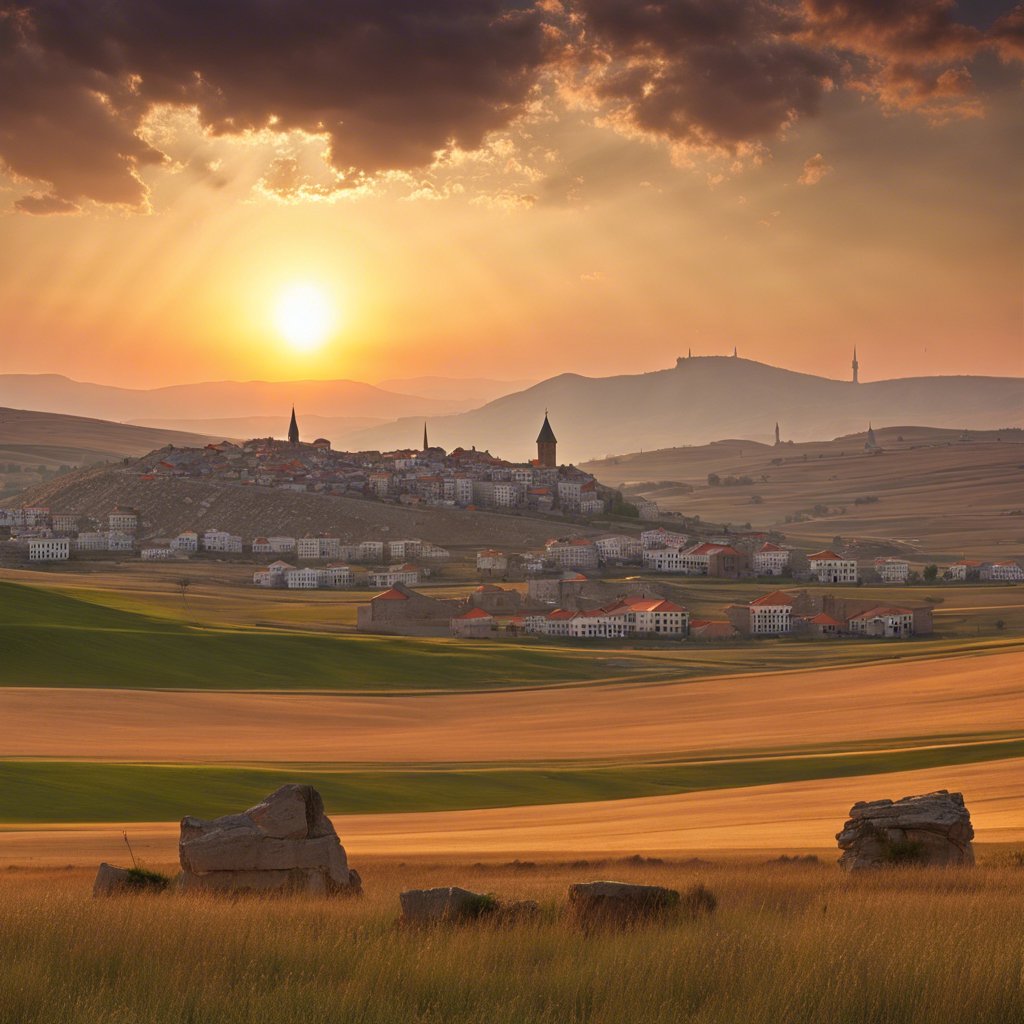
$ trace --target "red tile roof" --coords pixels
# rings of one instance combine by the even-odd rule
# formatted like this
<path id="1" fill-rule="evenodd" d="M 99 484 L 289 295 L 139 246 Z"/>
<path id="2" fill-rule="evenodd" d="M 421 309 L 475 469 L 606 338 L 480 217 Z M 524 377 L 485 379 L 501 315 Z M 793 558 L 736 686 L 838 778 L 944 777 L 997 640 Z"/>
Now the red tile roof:
<path id="1" fill-rule="evenodd" d="M 777 590 L 750 602 L 750 606 L 779 606 L 783 605 L 790 606 L 794 605 L 794 600 L 791 595 L 781 590 Z"/>
<path id="2" fill-rule="evenodd" d="M 394 588 L 392 588 L 375 596 L 372 600 L 407 600 L 409 596 Z"/>
<path id="3" fill-rule="evenodd" d="M 465 620 L 493 619 L 492 615 L 484 610 L 479 608 L 473 608 L 455 617 L 456 619 Z"/>
<path id="4" fill-rule="evenodd" d="M 814 560 L 845 560 L 832 551 L 827 549 L 807 556 L 809 561 Z"/>

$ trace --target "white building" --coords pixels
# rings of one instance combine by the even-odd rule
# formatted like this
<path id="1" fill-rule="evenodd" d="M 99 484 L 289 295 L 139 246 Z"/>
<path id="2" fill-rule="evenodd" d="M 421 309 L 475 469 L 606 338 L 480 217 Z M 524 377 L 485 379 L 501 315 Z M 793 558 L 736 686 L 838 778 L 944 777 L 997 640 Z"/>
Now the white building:
<path id="1" fill-rule="evenodd" d="M 242 537 L 219 530 L 206 530 L 202 538 L 202 549 L 207 552 L 240 554 L 242 551 Z"/>
<path id="2" fill-rule="evenodd" d="M 340 557 L 341 549 L 341 543 L 340 538 L 324 536 L 306 536 L 298 540 L 296 549 L 297 555 L 300 559 L 315 560 Z"/>
<path id="3" fill-rule="evenodd" d="M 641 540 L 636 537 L 625 535 L 610 535 L 594 539 L 594 543 L 602 560 L 607 561 L 639 561 L 643 554 L 643 548 Z"/>
<path id="4" fill-rule="evenodd" d="M 691 560 L 687 557 L 685 549 L 677 547 L 669 548 L 651 548 L 643 551 L 643 564 L 656 572 L 669 573 L 685 573 L 690 572 Z"/>
<path id="5" fill-rule="evenodd" d="M 556 565 L 567 568 L 581 569 L 598 567 L 599 557 L 598 549 L 590 540 L 581 538 L 568 540 L 549 540 L 545 546 L 545 551 L 547 559 Z"/>
<path id="6" fill-rule="evenodd" d="M 321 585 L 329 587 L 342 588 L 347 588 L 352 586 L 354 582 L 354 573 L 348 565 L 338 564 L 332 564 L 317 570 Z"/>
<path id="7" fill-rule="evenodd" d="M 177 554 L 169 547 L 147 547 L 140 550 L 140 556 L 142 560 L 149 561 L 167 560 L 174 557 Z"/>
<path id="8" fill-rule="evenodd" d="M 782 591 L 776 591 L 755 600 L 749 604 L 750 622 L 750 634 L 755 635 L 784 635 L 792 632 L 792 613 L 794 601 L 790 595 Z"/>
<path id="9" fill-rule="evenodd" d="M 198 551 L 199 547 L 199 541 L 198 534 L 194 531 L 184 531 L 170 541 L 170 547 L 174 550 L 180 552 L 194 553 Z"/>
<path id="10" fill-rule="evenodd" d="M 892 583 L 906 583 L 909 577 L 910 567 L 908 560 L 891 557 L 883 557 L 874 559 L 874 568 L 883 582 Z"/>
<path id="11" fill-rule="evenodd" d="M 649 549 L 667 547 L 681 548 L 689 545 L 689 536 L 668 530 L 663 527 L 659 527 L 643 531 L 640 536 L 641 542 L 644 549 Z"/>
<path id="12" fill-rule="evenodd" d="M 387 541 L 388 556 L 390 559 L 396 561 L 419 557 L 423 547 L 423 542 L 418 539 L 397 539 Z"/>
<path id="13" fill-rule="evenodd" d="M 356 559 L 362 562 L 372 564 L 381 564 L 384 559 L 384 542 L 377 540 L 367 540 L 359 543 L 357 547 Z"/>
<path id="14" fill-rule="evenodd" d="M 129 552 L 133 550 L 135 545 L 134 534 L 118 530 L 110 529 L 107 534 L 107 541 L 106 550 L 113 552 Z"/>
<path id="15" fill-rule="evenodd" d="M 30 538 L 28 542 L 28 557 L 30 561 L 53 561 L 68 560 L 70 556 L 71 544 L 70 539 L 65 537 L 50 537 L 48 538 Z"/>
<path id="16" fill-rule="evenodd" d="M 429 542 L 423 541 L 419 554 L 419 558 L 434 561 L 448 561 L 451 557 L 451 553 L 449 550 Z"/>
<path id="17" fill-rule="evenodd" d="M 285 579 L 286 587 L 290 589 L 315 589 L 319 587 L 320 582 L 318 570 L 314 568 L 297 568 L 289 570 L 285 574 Z"/>
<path id="18" fill-rule="evenodd" d="M 788 568 L 790 559 L 790 551 L 770 542 L 766 542 L 752 555 L 752 567 L 756 576 L 772 576 L 784 574 Z"/>
<path id="19" fill-rule="evenodd" d="M 294 552 L 296 548 L 296 538 L 285 536 L 256 537 L 252 544 L 252 553 L 257 554 L 280 554 Z"/>
<path id="20" fill-rule="evenodd" d="M 893 607 L 878 607 L 851 617 L 848 621 L 849 632 L 867 636 L 893 638 L 904 638 L 914 635 L 913 612 L 905 608 Z"/>
<path id="21" fill-rule="evenodd" d="M 78 516 L 71 514 L 54 514 L 51 519 L 51 527 L 57 533 L 69 535 L 78 533 Z"/>
<path id="22" fill-rule="evenodd" d="M 138 513 L 136 509 L 127 507 L 115 506 L 108 517 L 108 530 L 129 533 L 134 533 L 138 527 Z"/>
<path id="23" fill-rule="evenodd" d="M 636 597 L 630 597 L 604 608 L 582 611 L 556 609 L 544 616 L 532 615 L 523 618 L 523 627 L 526 631 L 552 636 L 591 639 L 607 638 L 616 639 L 637 636 L 651 636 L 673 639 L 685 637 L 688 627 L 688 613 L 685 608 L 661 598 L 648 599 Z"/>
<path id="24" fill-rule="evenodd" d="M 286 585 L 286 574 L 297 567 L 282 560 L 278 560 L 265 567 L 254 572 L 253 577 L 254 584 L 267 587 L 281 587 Z"/>
<path id="25" fill-rule="evenodd" d="M 841 557 L 831 550 L 824 550 L 808 556 L 811 574 L 821 583 L 846 584 L 855 584 L 858 580 L 858 568 L 855 560 Z"/>
<path id="26" fill-rule="evenodd" d="M 406 565 L 392 566 L 386 570 L 369 574 L 371 588 L 386 589 L 392 587 L 397 583 L 413 586 L 419 583 L 419 571 L 415 566 L 407 564 Z"/>
<path id="27" fill-rule="evenodd" d="M 1024 581 L 1024 569 L 1015 561 L 999 561 L 992 564 L 983 578 L 993 581 L 1018 582 Z"/>
<path id="28" fill-rule="evenodd" d="M 476 569 L 481 576 L 492 577 L 503 577 L 508 571 L 508 558 L 504 553 L 493 549 L 487 549 L 476 553 Z"/>
<path id="29" fill-rule="evenodd" d="M 74 541 L 76 551 L 104 551 L 108 549 L 108 536 L 107 532 L 92 531 L 79 532 Z"/>

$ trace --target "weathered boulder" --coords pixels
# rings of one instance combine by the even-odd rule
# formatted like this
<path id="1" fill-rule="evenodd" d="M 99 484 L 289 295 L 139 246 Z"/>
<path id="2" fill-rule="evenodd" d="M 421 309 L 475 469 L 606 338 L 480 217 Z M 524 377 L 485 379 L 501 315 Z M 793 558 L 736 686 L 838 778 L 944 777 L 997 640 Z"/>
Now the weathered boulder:
<path id="1" fill-rule="evenodd" d="M 435 888 L 405 891 L 400 894 L 401 920 L 407 924 L 427 924 L 445 922 L 460 922 L 479 918 L 497 911 L 499 903 L 492 895 L 476 893 L 459 887 L 439 887 Z"/>
<path id="2" fill-rule="evenodd" d="M 568 899 L 571 910 L 581 919 L 588 921 L 595 920 L 607 920 L 617 922 L 627 922 L 664 916 L 679 909 L 681 900 L 679 892 L 668 888 L 611 881 L 596 881 L 569 885 Z"/>
<path id="3" fill-rule="evenodd" d="M 941 790 L 923 795 L 905 797 L 896 801 L 887 799 L 853 804 L 850 816 L 836 837 L 842 853 L 839 864 L 850 871 L 908 864 L 931 866 L 967 866 L 975 864 L 971 842 L 975 834 L 961 794 Z"/>
<path id="4" fill-rule="evenodd" d="M 361 892 L 360 876 L 348 867 L 346 853 L 324 809 L 319 792 L 310 785 L 287 784 L 268 796 L 264 801 L 242 813 L 224 816 L 207 822 L 189 816 L 181 820 L 179 855 L 182 873 L 178 882 L 183 891 L 242 892 L 304 892 L 326 895 Z"/>
<path id="5" fill-rule="evenodd" d="M 156 873 L 117 867 L 103 861 L 99 867 L 94 883 L 93 892 L 94 897 L 151 892 L 161 892 L 168 886 L 168 879 Z"/>

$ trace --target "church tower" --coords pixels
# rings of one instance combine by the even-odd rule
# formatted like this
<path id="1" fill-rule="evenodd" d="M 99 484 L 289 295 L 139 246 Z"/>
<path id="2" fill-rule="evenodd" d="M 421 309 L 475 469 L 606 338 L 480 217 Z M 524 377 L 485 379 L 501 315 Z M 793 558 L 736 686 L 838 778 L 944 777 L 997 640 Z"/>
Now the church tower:
<path id="1" fill-rule="evenodd" d="M 852 369 L 852 382 L 855 384 L 859 383 L 859 364 L 857 356 L 857 350 L 855 345 L 853 352 Z"/>
<path id="2" fill-rule="evenodd" d="M 288 431 L 288 439 L 291 444 L 295 445 L 299 443 L 299 433 L 294 406 L 293 406 L 290 423 Z"/>
<path id="3" fill-rule="evenodd" d="M 549 422 L 546 410 L 545 416 L 541 430 L 537 438 L 538 454 L 537 463 L 542 468 L 557 468 L 556 449 L 557 441 Z"/>

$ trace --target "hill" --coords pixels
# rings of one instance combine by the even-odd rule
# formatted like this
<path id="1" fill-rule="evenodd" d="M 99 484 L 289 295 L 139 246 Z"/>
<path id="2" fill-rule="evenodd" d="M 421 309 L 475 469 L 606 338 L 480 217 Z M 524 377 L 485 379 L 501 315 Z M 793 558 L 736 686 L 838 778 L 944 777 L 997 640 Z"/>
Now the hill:
<path id="1" fill-rule="evenodd" d="M 471 549 L 497 543 L 513 550 L 539 546 L 557 530 L 550 521 L 516 515 L 437 508 L 411 508 L 370 499 L 225 484 L 178 478 L 142 479 L 139 465 L 98 467 L 67 474 L 19 495 L 20 504 L 44 504 L 57 511 L 96 518 L 105 517 L 116 503 L 139 509 L 142 538 L 173 536 L 186 529 L 220 528 L 250 538 L 270 532 L 299 536 L 324 532 L 348 541 L 387 537 L 418 537 L 449 548 Z M 577 533 L 594 531 L 574 526 Z"/>
<path id="2" fill-rule="evenodd" d="M 421 417 L 456 412 L 466 408 L 466 403 L 391 392 L 362 382 L 348 380 L 250 381 L 205 382 L 148 389 L 131 389 L 75 381 L 57 374 L 4 374 L 0 376 L 0 405 L 14 405 L 46 411 L 116 420 L 156 420 L 176 424 L 188 419 L 263 416 L 274 417 L 279 424 L 275 434 L 284 432 L 291 407 L 294 403 L 302 420 L 304 415 L 363 417 L 386 420 L 402 415 Z"/>
<path id="3" fill-rule="evenodd" d="M 35 485 L 63 467 L 76 467 L 137 456 L 164 445 L 197 446 L 223 438 L 163 429 L 153 429 L 81 417 L 18 409 L 0 408 L 0 495 Z"/>
<path id="4" fill-rule="evenodd" d="M 525 389 L 536 383 L 536 379 L 498 380 L 487 378 L 457 378 L 437 376 L 419 376 L 421 377 L 389 379 L 377 382 L 377 386 L 385 390 L 462 403 L 467 408 L 474 408 L 508 394 Z"/>
<path id="5" fill-rule="evenodd" d="M 534 439 L 547 408 L 559 443 L 559 461 L 578 461 L 616 453 L 689 444 L 704 444 L 723 437 L 748 437 L 770 441 L 776 420 L 782 423 L 786 436 L 798 440 L 811 440 L 864 429 L 870 420 L 877 426 L 913 422 L 963 430 L 1024 425 L 1024 379 L 988 377 L 920 377 L 855 384 L 790 371 L 745 359 L 722 357 L 699 357 L 680 360 L 675 368 L 642 374 L 594 378 L 573 374 L 560 375 L 461 415 L 430 419 L 431 441 L 447 448 L 470 445 L 499 451 L 512 460 L 534 456 Z M 401 419 L 395 424 L 367 429 L 356 436 L 360 448 L 400 447 L 415 435 L 415 423 Z"/>
<path id="6" fill-rule="evenodd" d="M 962 431 L 922 427 L 893 427 L 874 431 L 883 452 L 872 456 L 864 451 L 865 433 L 806 443 L 785 443 L 777 447 L 747 440 L 726 440 L 707 445 L 636 453 L 583 464 L 603 482 L 655 499 L 661 507 L 712 521 L 779 529 L 792 542 L 812 547 L 830 544 L 835 536 L 893 541 L 893 551 L 919 557 L 955 559 L 963 556 L 1017 558 L 1024 552 L 1024 491 L 1024 432 L 1019 430 L 970 432 L 961 441 Z M 724 483 L 709 485 L 708 474 L 716 474 Z M 729 485 L 727 477 L 747 480 Z"/>
<path id="7" fill-rule="evenodd" d="M 252 438 L 281 436 L 288 423 L 279 414 L 272 416 L 209 417 L 193 419 L 159 418 L 141 418 L 135 421 L 140 425 L 161 428 L 182 428 L 223 438 Z M 381 417 L 327 416 L 305 414 L 300 417 L 300 426 L 303 436 L 309 439 L 324 437 L 331 441 L 333 447 L 344 450 L 349 447 L 349 442 L 357 432 L 375 426 L 384 424 L 387 420 Z"/>

